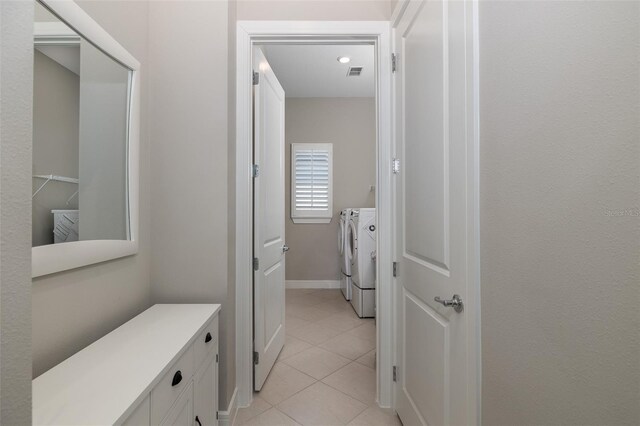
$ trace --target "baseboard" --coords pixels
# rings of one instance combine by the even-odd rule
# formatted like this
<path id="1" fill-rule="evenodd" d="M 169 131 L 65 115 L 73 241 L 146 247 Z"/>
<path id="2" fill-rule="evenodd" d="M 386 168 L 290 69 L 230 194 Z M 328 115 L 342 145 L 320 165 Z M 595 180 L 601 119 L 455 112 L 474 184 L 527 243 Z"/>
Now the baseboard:
<path id="1" fill-rule="evenodd" d="M 285 287 L 288 289 L 340 289 L 341 284 L 340 280 L 285 280 Z"/>
<path id="2" fill-rule="evenodd" d="M 235 421 L 238 409 L 236 396 L 238 391 L 237 386 L 234 390 L 233 394 L 226 411 L 218 411 L 218 426 L 232 426 Z"/>

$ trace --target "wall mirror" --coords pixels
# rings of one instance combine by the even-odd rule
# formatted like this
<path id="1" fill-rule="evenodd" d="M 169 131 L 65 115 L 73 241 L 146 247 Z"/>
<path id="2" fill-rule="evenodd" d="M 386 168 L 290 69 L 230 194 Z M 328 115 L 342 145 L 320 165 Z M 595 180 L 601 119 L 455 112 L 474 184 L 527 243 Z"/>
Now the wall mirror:
<path id="1" fill-rule="evenodd" d="M 34 25 L 32 203 L 32 276 L 36 277 L 134 254 L 138 248 L 138 156 L 139 134 L 139 62 L 74 2 L 69 0 L 38 0 L 35 5 Z"/>

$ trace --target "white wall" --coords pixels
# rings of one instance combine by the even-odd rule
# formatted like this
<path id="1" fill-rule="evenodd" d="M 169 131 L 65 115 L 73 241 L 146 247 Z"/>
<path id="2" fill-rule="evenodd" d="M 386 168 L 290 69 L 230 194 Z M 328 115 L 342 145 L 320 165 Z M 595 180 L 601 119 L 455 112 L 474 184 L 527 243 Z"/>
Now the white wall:
<path id="1" fill-rule="evenodd" d="M 543 424 L 640 425 L 640 263 L 640 2 L 504 2 L 480 1 L 481 118 L 481 207 L 483 410 L 482 420 L 485 425 Z"/>
<path id="2" fill-rule="evenodd" d="M 286 113 L 285 122 L 286 153 L 285 170 L 285 228 L 286 241 L 291 250 L 287 253 L 286 280 L 339 280 L 341 272 L 337 246 L 338 240 L 339 212 L 346 207 L 375 207 L 375 192 L 370 192 L 370 186 L 376 184 L 376 119 L 375 98 L 287 98 L 285 104 Z M 330 224 L 294 224 L 290 216 L 291 168 L 291 143 L 333 143 L 333 218 Z"/>
<path id="3" fill-rule="evenodd" d="M 30 308 L 31 286 L 31 153 L 32 119 L 33 55 L 33 2 L 3 1 L 0 5 L 0 217 L 0 424 L 7 425 L 31 424 L 31 342 L 30 335 L 31 321 Z"/>
<path id="4" fill-rule="evenodd" d="M 140 232 L 139 254 L 133 256 L 39 278 L 33 281 L 32 313 L 33 319 L 32 337 L 33 345 L 33 374 L 37 376 L 109 332 L 150 306 L 151 302 L 150 257 L 150 201 L 149 142 L 147 120 L 147 76 L 149 71 L 147 59 L 147 31 L 148 3 L 133 1 L 108 1 L 98 2 L 87 0 L 79 3 L 88 13 L 142 63 L 141 109 Z M 33 17 L 27 25 L 32 26 Z"/>
<path id="5" fill-rule="evenodd" d="M 185 1 L 151 2 L 149 18 L 150 98 L 150 115 L 152 147 L 152 274 L 154 302 L 222 303 L 220 322 L 220 408 L 225 411 L 235 385 L 235 294 L 229 289 L 227 251 L 227 189 L 227 99 L 228 11 L 226 1 L 186 2 Z"/>

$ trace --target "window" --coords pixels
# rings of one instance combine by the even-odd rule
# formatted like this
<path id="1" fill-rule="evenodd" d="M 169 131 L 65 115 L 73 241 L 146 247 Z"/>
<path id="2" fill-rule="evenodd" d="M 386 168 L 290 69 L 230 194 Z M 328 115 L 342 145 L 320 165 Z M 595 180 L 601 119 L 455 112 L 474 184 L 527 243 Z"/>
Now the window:
<path id="1" fill-rule="evenodd" d="M 294 223 L 330 223 L 332 216 L 332 143 L 292 143 L 291 148 L 291 217 Z"/>

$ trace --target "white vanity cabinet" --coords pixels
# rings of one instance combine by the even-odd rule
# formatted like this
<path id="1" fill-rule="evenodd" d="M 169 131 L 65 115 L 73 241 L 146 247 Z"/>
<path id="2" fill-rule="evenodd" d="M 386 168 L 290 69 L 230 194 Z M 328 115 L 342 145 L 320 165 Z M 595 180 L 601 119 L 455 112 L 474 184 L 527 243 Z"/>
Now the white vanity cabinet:
<path id="1" fill-rule="evenodd" d="M 217 425 L 218 377 L 218 316 L 220 304 L 159 304 L 152 307 L 60 364 L 33 380 L 33 423 L 37 425 L 178 425 L 201 426 Z"/>

